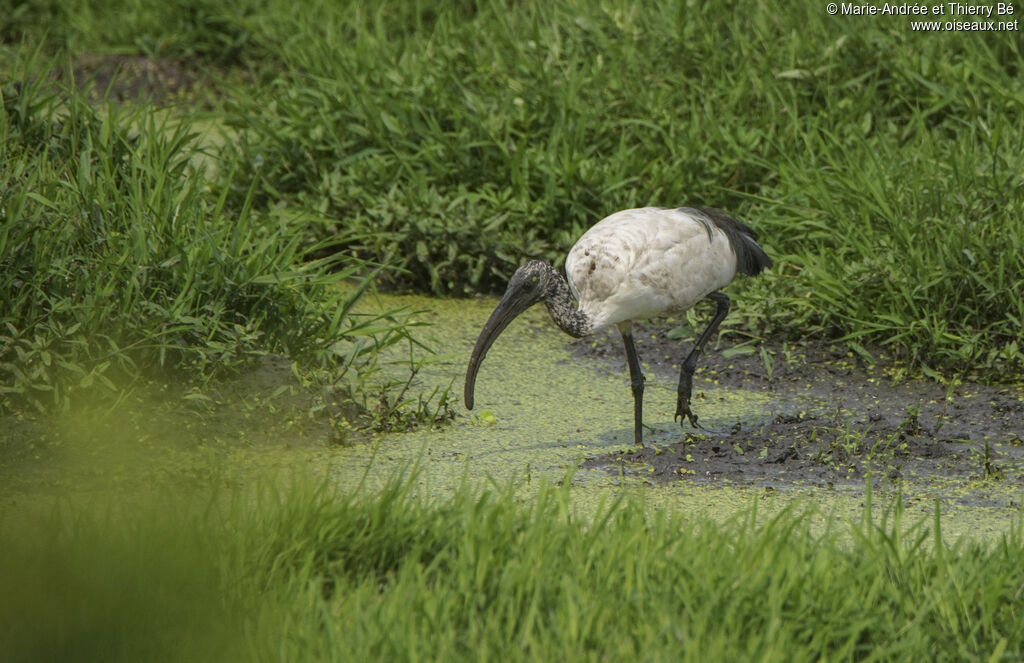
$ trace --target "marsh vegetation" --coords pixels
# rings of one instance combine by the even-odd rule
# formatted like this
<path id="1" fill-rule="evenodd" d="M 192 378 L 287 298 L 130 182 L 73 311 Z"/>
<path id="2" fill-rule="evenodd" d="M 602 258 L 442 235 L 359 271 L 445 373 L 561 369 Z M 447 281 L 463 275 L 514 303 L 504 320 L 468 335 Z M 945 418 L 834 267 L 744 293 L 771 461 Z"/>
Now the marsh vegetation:
<path id="1" fill-rule="evenodd" d="M 824 658 L 999 660 L 1022 656 L 1020 527 L 993 541 L 943 542 L 940 518 L 909 524 L 898 508 L 906 436 L 962 445 L 970 479 L 1018 491 L 1024 368 L 1024 45 L 1018 33 L 914 32 L 905 17 L 831 17 L 817 3 L 553 2 L 420 2 L 55 0 L 7 7 L 0 31 L 0 467 L 4 476 L 0 584 L 23 588 L 0 599 L 3 638 L 23 660 L 63 659 L 338 659 L 599 658 L 820 660 Z M 451 299 L 494 294 L 527 257 L 558 262 L 585 227 L 614 210 L 648 204 L 714 206 L 732 211 L 756 228 L 775 268 L 729 289 L 734 305 L 704 378 L 778 397 L 809 356 L 829 356 L 822 380 L 871 378 L 871 396 L 823 406 L 816 419 L 741 421 L 740 457 L 762 465 L 791 449 L 833 479 L 844 472 L 871 487 L 871 466 L 887 477 L 891 512 L 811 534 L 798 508 L 766 519 L 739 515 L 719 527 L 694 516 L 659 515 L 627 498 L 582 516 L 565 504 L 572 481 L 523 496 L 499 482 L 421 501 L 402 479 L 370 492 L 223 471 L 232 446 L 355 444 L 377 431 L 424 429 L 456 420 L 459 372 L 427 306 L 392 306 L 378 291 L 409 291 Z M 64 472 L 69 464 L 106 457 L 105 440 L 156 458 L 168 426 L 180 432 L 190 459 L 111 495 Z M 678 436 L 678 466 L 718 442 Z M 675 343 L 704 310 L 651 333 Z M 158 500 L 136 484 L 150 482 L 178 497 Z M 574 353 L 600 363 L 601 348 L 576 346 Z M 974 403 L 970 418 L 954 419 L 956 404 Z M 497 431 L 474 419 L 474 435 Z"/>

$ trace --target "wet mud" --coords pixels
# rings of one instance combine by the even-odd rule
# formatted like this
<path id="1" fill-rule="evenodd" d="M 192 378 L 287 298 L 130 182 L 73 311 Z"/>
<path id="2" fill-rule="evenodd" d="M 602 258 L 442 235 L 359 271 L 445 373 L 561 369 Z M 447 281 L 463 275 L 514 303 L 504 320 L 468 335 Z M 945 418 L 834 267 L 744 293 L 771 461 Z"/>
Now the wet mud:
<path id="1" fill-rule="evenodd" d="M 857 358 L 831 349 L 827 344 L 755 343 L 748 354 L 730 354 L 731 341 L 723 338 L 718 349 L 710 347 L 700 359 L 694 382 L 693 410 L 700 417 L 706 389 L 725 387 L 769 396 L 768 416 L 738 412 L 734 418 L 707 423 L 707 429 L 695 429 L 686 423 L 672 436 L 657 435 L 653 443 L 590 457 L 581 466 L 644 476 L 651 482 L 731 483 L 776 486 L 832 487 L 840 483 L 863 484 L 867 475 L 879 480 L 976 481 L 1001 485 L 999 506 L 1019 506 L 1024 499 L 1024 385 L 998 386 L 928 380 L 889 380 L 883 368 L 863 366 Z M 642 325 L 634 332 L 646 374 L 677 381 L 680 362 L 691 347 L 692 340 L 669 338 L 670 326 Z M 621 342 L 615 333 L 571 344 L 576 357 L 604 360 L 606 370 L 626 373 Z"/>
<path id="2" fill-rule="evenodd" d="M 190 93 L 203 79 L 203 73 L 196 65 L 180 58 L 164 58 L 132 55 L 87 54 L 78 57 L 72 65 L 75 84 L 88 88 L 93 100 L 107 99 L 120 102 L 147 100 L 159 103 L 167 101 L 178 95 Z"/>

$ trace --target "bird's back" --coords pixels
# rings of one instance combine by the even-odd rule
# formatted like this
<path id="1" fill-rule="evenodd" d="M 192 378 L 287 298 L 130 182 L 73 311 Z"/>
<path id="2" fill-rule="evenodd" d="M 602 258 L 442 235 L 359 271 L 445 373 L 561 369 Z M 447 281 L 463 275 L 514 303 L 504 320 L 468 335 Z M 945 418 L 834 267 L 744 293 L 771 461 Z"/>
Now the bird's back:
<path id="1" fill-rule="evenodd" d="M 747 226 L 718 211 L 687 208 L 672 209 L 647 207 L 620 211 L 601 220 L 580 237 L 567 256 L 565 267 L 570 287 L 579 301 L 580 309 L 594 320 L 596 330 L 620 322 L 681 313 L 714 291 L 726 286 L 738 271 L 754 275 L 772 263 L 756 243 L 756 234 Z"/>

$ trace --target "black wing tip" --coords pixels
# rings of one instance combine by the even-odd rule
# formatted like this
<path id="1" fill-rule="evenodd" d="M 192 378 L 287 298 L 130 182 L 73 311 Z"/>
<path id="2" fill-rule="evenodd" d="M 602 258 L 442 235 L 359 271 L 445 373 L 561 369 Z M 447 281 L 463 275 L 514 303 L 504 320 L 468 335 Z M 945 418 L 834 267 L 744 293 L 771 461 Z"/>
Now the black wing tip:
<path id="1" fill-rule="evenodd" d="M 771 268 L 774 262 L 755 241 L 751 238 L 743 242 L 744 246 L 746 250 L 737 251 L 737 268 L 740 272 L 750 276 L 756 276 L 766 269 Z"/>
<path id="2" fill-rule="evenodd" d="M 747 235 L 755 240 L 759 237 L 755 230 L 729 213 L 717 208 L 709 207 L 697 207 L 695 208 L 683 208 L 694 210 L 702 215 L 712 222 L 715 226 L 724 231 L 732 231 Z"/>
<path id="3" fill-rule="evenodd" d="M 757 242 L 758 236 L 755 230 L 746 224 L 720 209 L 709 207 L 700 207 L 696 208 L 680 208 L 686 211 L 695 211 L 706 219 L 725 234 L 731 245 L 737 258 L 737 271 L 750 276 L 755 276 L 773 265 L 773 261 L 764 251 Z"/>

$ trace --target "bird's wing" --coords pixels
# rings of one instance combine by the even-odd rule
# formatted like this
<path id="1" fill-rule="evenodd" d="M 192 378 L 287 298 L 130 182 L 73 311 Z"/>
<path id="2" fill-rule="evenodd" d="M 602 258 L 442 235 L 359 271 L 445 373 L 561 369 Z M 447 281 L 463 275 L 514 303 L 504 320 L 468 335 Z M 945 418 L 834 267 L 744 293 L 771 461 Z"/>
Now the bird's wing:
<path id="1" fill-rule="evenodd" d="M 618 212 L 597 223 L 583 235 L 570 251 L 566 261 L 567 278 L 580 306 L 600 327 L 628 320 L 641 319 L 683 312 L 711 292 L 725 286 L 735 274 L 736 260 L 725 235 L 684 211 L 659 208 L 641 208 Z"/>

